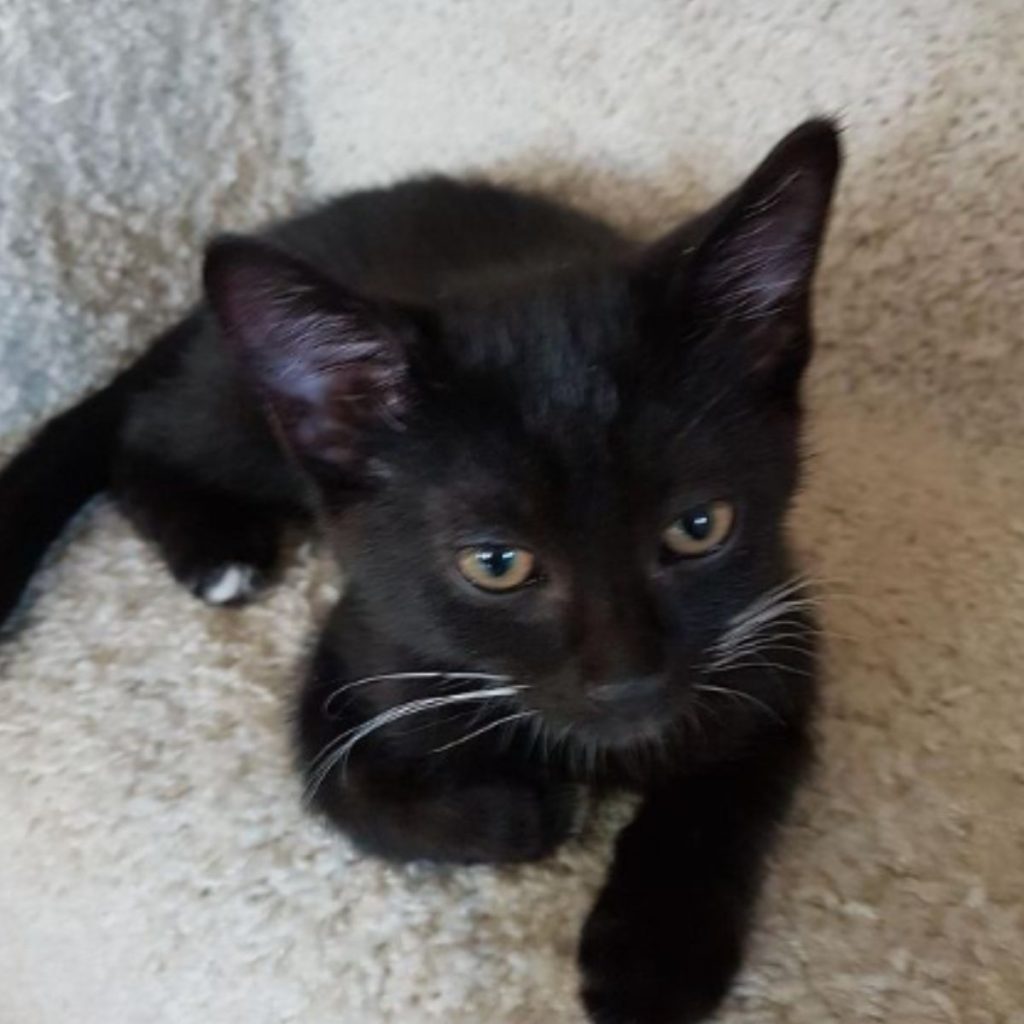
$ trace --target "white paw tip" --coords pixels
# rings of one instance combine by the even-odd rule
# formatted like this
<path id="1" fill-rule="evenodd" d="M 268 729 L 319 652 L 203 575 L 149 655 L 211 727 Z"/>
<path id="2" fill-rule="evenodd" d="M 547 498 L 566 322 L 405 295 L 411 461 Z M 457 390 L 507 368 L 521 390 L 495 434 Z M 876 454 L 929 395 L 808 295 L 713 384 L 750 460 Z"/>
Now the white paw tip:
<path id="1" fill-rule="evenodd" d="M 256 571 L 252 566 L 241 564 L 228 564 L 209 573 L 204 579 L 199 588 L 199 595 L 210 604 L 221 605 L 238 602 L 251 596 L 257 588 Z"/>

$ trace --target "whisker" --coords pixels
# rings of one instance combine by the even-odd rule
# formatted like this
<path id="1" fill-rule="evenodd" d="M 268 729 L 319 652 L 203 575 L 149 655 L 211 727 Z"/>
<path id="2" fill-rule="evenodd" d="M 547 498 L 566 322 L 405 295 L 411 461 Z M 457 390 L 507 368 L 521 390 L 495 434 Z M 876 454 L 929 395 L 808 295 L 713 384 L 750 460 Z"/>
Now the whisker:
<path id="1" fill-rule="evenodd" d="M 815 621 L 803 616 L 787 615 L 773 619 L 771 623 L 775 628 L 792 630 L 806 636 L 826 637 L 834 635 L 834 632 L 819 625 Z"/>
<path id="2" fill-rule="evenodd" d="M 504 686 L 452 694 L 422 698 L 404 703 L 385 710 L 367 721 L 345 731 L 326 744 L 309 766 L 310 777 L 304 796 L 306 803 L 311 801 L 330 772 L 342 761 L 344 771 L 352 750 L 359 741 L 379 729 L 411 715 L 464 702 L 495 700 L 516 695 L 526 687 L 520 686 Z"/>
<path id="3" fill-rule="evenodd" d="M 710 684 L 695 684 L 693 689 L 708 693 L 715 693 L 745 700 L 762 710 L 780 724 L 785 724 L 776 711 L 763 701 L 744 691 Z"/>
<path id="4" fill-rule="evenodd" d="M 732 617 L 727 624 L 725 631 L 726 635 L 741 633 L 757 626 L 766 621 L 772 621 L 783 615 L 806 610 L 813 610 L 817 608 L 817 602 L 812 599 L 791 594 L 787 596 L 772 597 L 770 600 L 758 599 L 752 602 L 741 612 Z"/>
<path id="5" fill-rule="evenodd" d="M 708 668 L 715 669 L 724 668 L 745 657 L 767 651 L 786 652 L 808 657 L 814 654 L 815 648 L 794 643 L 781 642 L 772 636 L 768 636 L 742 644 L 733 649 L 718 653 L 706 663 Z"/>
<path id="6" fill-rule="evenodd" d="M 471 726 L 479 719 L 480 709 L 467 706 L 463 706 L 450 710 L 440 709 L 436 719 L 431 719 L 416 725 L 411 725 L 403 727 L 400 734 L 404 737 L 413 736 L 441 726 L 458 724 Z"/>
<path id="7" fill-rule="evenodd" d="M 753 661 L 742 661 L 731 663 L 724 669 L 715 670 L 714 674 L 723 671 L 736 671 L 745 669 L 766 668 L 789 675 L 794 675 L 806 678 L 815 678 L 816 673 L 793 666 L 768 660 L 756 654 L 751 655 L 757 659 Z"/>
<path id="8" fill-rule="evenodd" d="M 509 724 L 526 718 L 537 717 L 539 713 L 531 709 L 510 714 L 482 726 L 455 740 L 451 741 L 433 749 L 430 753 L 440 753 L 457 747 L 503 725 Z"/>
<path id="9" fill-rule="evenodd" d="M 416 671 L 418 672 L 405 672 L 385 673 L 368 676 L 347 682 L 334 690 L 325 698 L 323 708 L 326 713 L 331 713 L 331 707 L 337 698 L 353 689 L 380 682 L 394 681 L 398 682 L 407 681 L 432 679 L 444 682 L 482 681 L 507 682 L 511 680 L 512 676 L 480 672 Z"/>
<path id="10" fill-rule="evenodd" d="M 782 680 L 782 674 L 814 675 L 798 665 L 781 664 L 763 656 L 770 653 L 812 656 L 816 649 L 815 638 L 827 634 L 804 614 L 820 606 L 816 594 L 821 582 L 805 574 L 798 574 L 766 590 L 730 619 L 725 630 L 707 649 L 706 676 L 758 667 L 766 668 Z M 731 691 L 734 696 L 760 703 L 745 691 Z"/>
<path id="11" fill-rule="evenodd" d="M 790 597 L 761 605 L 754 611 L 749 610 L 740 618 L 732 620 L 726 631 L 726 635 L 735 635 L 750 631 L 763 625 L 774 621 L 793 612 L 817 609 L 818 603 L 811 599 Z"/>
<path id="12" fill-rule="evenodd" d="M 516 686 L 512 687 L 501 687 L 421 698 L 390 707 L 367 721 L 344 731 L 323 750 L 311 764 L 313 768 L 333 745 L 353 735 L 371 727 L 375 728 L 386 725 L 412 714 L 427 710 L 470 701 L 510 696 L 521 691 L 525 687 Z"/>
<path id="13" fill-rule="evenodd" d="M 821 632 L 815 624 L 806 620 L 801 613 L 818 607 L 817 598 L 808 592 L 817 585 L 809 576 L 801 574 L 790 578 L 764 592 L 728 621 L 727 627 L 708 649 L 712 668 L 720 669 L 769 646 L 782 650 L 787 649 L 783 642 L 810 641 L 809 636 Z M 803 650 L 797 642 L 788 648 L 797 653 L 812 653 Z"/>
<path id="14" fill-rule="evenodd" d="M 735 618 L 742 618 L 749 611 L 753 611 L 777 601 L 784 599 L 803 590 L 807 590 L 815 586 L 815 581 L 807 575 L 797 574 L 770 588 L 753 600 L 747 609 L 739 613 Z"/>
<path id="15" fill-rule="evenodd" d="M 779 631 L 759 630 L 745 637 L 734 640 L 728 643 L 722 643 L 721 639 L 708 647 L 709 653 L 727 655 L 746 645 L 756 645 L 763 642 L 774 641 L 784 642 L 797 641 L 804 641 L 806 649 L 813 650 L 813 638 L 802 631 L 787 628 Z"/>
<path id="16" fill-rule="evenodd" d="M 702 701 L 698 698 L 694 698 L 693 707 L 687 707 L 685 715 L 686 725 L 699 729 L 700 719 L 701 713 L 706 710 L 710 711 L 714 715 L 716 723 L 721 722 L 721 717 L 720 708 L 715 703 Z M 695 689 L 702 689 L 702 686 L 698 685 Z"/>

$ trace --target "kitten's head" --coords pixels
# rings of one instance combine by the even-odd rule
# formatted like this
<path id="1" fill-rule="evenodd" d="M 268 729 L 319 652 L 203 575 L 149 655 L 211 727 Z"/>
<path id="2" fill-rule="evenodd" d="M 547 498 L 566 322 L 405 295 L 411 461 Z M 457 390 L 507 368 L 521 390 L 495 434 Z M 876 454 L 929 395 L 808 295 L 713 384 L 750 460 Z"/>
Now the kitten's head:
<path id="1" fill-rule="evenodd" d="M 821 121 L 807 123 L 783 140 L 741 187 L 696 221 L 616 263 L 560 273 L 501 297 L 412 311 L 353 294 L 304 264 L 258 243 L 230 239 L 213 245 L 206 270 L 209 295 L 286 445 L 315 480 L 362 617 L 415 667 L 463 669 L 511 676 L 526 688 L 519 699 L 553 724 L 574 726 L 614 744 L 656 728 L 682 711 L 723 655 L 722 640 L 743 610 L 788 577 L 782 522 L 799 475 L 799 381 L 810 354 L 810 286 L 840 159 L 835 128 Z"/>

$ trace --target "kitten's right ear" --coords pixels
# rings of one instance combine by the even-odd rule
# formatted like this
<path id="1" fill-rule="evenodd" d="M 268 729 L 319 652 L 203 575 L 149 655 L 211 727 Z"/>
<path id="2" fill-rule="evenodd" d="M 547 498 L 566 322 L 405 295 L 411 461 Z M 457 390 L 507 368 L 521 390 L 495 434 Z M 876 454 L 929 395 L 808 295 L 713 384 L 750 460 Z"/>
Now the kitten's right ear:
<path id="1" fill-rule="evenodd" d="M 307 466 L 350 478 L 369 473 L 364 447 L 367 434 L 375 428 L 397 425 L 408 405 L 408 370 L 404 341 L 409 329 L 395 314 L 343 288 L 310 266 L 264 242 L 227 235 L 212 242 L 207 250 L 204 268 L 205 291 L 226 340 L 261 397 L 274 427 L 287 447 Z"/>

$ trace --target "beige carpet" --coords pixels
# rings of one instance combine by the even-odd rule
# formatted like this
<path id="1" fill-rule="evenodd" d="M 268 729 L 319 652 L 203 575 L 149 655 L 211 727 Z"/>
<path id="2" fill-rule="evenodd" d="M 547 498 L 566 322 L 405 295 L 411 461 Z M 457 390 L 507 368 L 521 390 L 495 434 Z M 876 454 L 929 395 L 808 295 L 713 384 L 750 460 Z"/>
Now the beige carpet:
<path id="1" fill-rule="evenodd" d="M 734 1024 L 1022 1024 L 1024 1020 L 1024 325 L 1024 10 L 1017 0 L 690 2 L 379 0 L 182 0 L 170 5 L 45 0 L 0 9 L 0 445 L 9 449 L 37 419 L 103 376 L 194 292 L 197 241 L 215 225 L 251 223 L 301 194 L 390 179 L 415 168 L 480 169 L 573 193 L 633 227 L 648 231 L 728 185 L 807 112 L 840 111 L 847 124 L 849 161 L 820 290 L 821 351 L 811 388 L 816 417 L 812 482 L 793 531 L 825 586 L 829 643 L 823 767 L 801 802 L 778 857 L 749 967 L 721 1020 Z M 110 508 L 99 502 L 46 573 L 22 633 L 0 651 L 0 1023 L 5 1024 L 420 1024 L 579 1024 L 572 957 L 578 927 L 604 866 L 615 808 L 551 863 L 517 871 L 389 869 L 362 858 L 300 813 L 283 720 L 292 665 L 331 585 L 307 552 L 266 602 L 241 612 L 211 612 L 178 590 Z"/>

